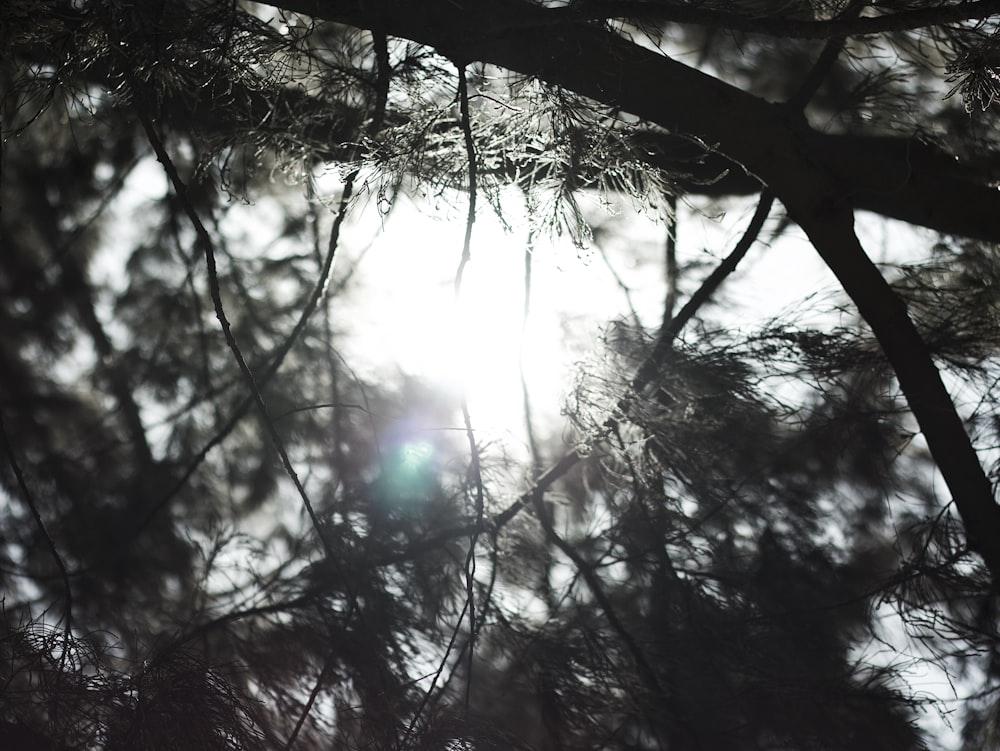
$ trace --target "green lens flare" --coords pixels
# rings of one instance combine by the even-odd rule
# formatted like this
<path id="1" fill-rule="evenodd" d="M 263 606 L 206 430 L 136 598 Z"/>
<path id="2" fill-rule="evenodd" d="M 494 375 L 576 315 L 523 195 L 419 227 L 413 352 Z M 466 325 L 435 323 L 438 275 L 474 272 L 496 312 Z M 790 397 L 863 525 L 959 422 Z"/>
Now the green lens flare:
<path id="1" fill-rule="evenodd" d="M 433 445 L 426 441 L 406 442 L 400 449 L 401 461 L 404 468 L 414 470 L 419 469 L 426 465 L 433 455 Z"/>

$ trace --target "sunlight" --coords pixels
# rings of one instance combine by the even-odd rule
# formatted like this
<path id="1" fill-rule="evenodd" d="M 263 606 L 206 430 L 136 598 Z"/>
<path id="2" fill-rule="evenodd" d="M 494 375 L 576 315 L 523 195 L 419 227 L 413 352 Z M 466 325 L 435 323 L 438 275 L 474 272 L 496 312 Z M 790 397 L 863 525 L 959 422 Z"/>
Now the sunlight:
<path id="1" fill-rule="evenodd" d="M 385 363 L 395 363 L 402 372 L 427 379 L 449 393 L 467 397 L 477 430 L 520 436 L 523 429 L 523 401 L 520 369 L 524 290 L 524 234 L 507 233 L 488 215 L 476 222 L 471 260 L 466 269 L 460 298 L 454 298 L 454 277 L 462 247 L 463 224 L 438 220 L 405 206 L 388 223 L 365 262 L 361 293 L 366 301 L 359 312 L 364 317 L 367 334 L 357 338 L 361 347 L 374 332 L 382 348 L 377 358 Z M 541 305 L 536 297 L 524 340 L 525 379 L 552 416 L 557 415 L 564 375 L 570 363 L 559 339 L 559 313 L 550 305 Z M 370 347 L 358 354 L 362 360 L 372 358 Z"/>
<path id="2" fill-rule="evenodd" d="M 500 440 L 509 448 L 526 447 L 524 385 L 528 389 L 534 427 L 550 434 L 562 430 L 559 418 L 578 362 L 603 349 L 602 336 L 610 321 L 638 319 L 648 331 L 655 331 L 662 315 L 664 225 L 643 215 L 597 217 L 597 221 L 627 222 L 629 245 L 607 244 L 605 258 L 598 247 L 582 251 L 565 240 L 546 238 L 532 253 L 530 311 L 524 327 L 526 226 L 523 217 L 505 229 L 490 211 L 482 210 L 474 226 L 471 259 L 465 269 L 460 298 L 454 298 L 454 279 L 462 248 L 464 221 L 457 210 L 444 217 L 428 214 L 401 198 L 362 264 L 352 315 L 358 315 L 352 360 L 420 377 L 459 400 L 466 396 L 479 441 Z M 739 273 L 753 278 L 712 315 L 737 327 L 757 324 L 781 313 L 787 305 L 825 287 L 828 273 L 794 234 L 770 247 L 758 246 L 742 264 Z M 739 231 L 685 209 L 678 255 L 710 269 L 730 251 Z M 708 272 L 695 267 L 682 291 L 681 302 Z M 748 201 L 742 213 L 749 217 L 754 205 Z M 376 352 L 370 342 L 380 342 Z"/>
<path id="3" fill-rule="evenodd" d="M 474 227 L 471 260 L 466 266 L 460 298 L 454 298 L 454 277 L 461 254 L 464 222 L 436 219 L 406 204 L 397 208 L 365 260 L 359 292 L 365 299 L 358 312 L 365 320 L 356 346 L 368 345 L 365 351 L 358 350 L 359 361 L 372 360 L 371 338 L 380 342 L 379 361 L 396 364 L 403 373 L 425 378 L 458 398 L 466 396 L 479 442 L 498 439 L 510 447 L 525 446 L 525 416 L 522 367 L 536 427 L 555 431 L 574 365 L 599 344 L 606 322 L 629 314 L 623 291 L 608 281 L 604 263 L 565 242 L 545 241 L 532 253 L 530 313 L 524 327 L 526 227 L 505 230 L 490 212 L 482 211 Z M 646 283 L 639 302 L 656 312 L 663 292 Z M 632 271 L 639 274 L 642 265 L 635 261 Z"/>

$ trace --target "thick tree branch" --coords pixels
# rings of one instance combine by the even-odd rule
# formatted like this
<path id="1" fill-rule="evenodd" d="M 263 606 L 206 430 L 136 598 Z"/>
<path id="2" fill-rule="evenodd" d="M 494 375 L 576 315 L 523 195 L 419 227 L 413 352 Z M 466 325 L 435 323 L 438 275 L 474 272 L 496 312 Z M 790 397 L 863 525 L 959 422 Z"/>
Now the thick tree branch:
<path id="1" fill-rule="evenodd" d="M 876 16 L 811 20 L 772 16 L 753 16 L 707 7 L 703 4 L 688 5 L 642 0 L 585 0 L 563 7 L 546 9 L 538 23 L 554 24 L 616 19 L 682 23 L 770 36 L 809 39 L 825 39 L 914 30 L 933 25 L 952 24 L 968 21 L 979 21 L 1000 13 L 1000 0 L 980 0 L 976 2 L 961 2 L 908 10 Z"/>
<path id="2" fill-rule="evenodd" d="M 1000 586 L 1000 507 L 995 503 L 992 485 L 986 476 L 930 354 L 908 314 L 905 304 L 894 292 L 864 251 L 853 229 L 853 214 L 846 206 L 833 204 L 827 211 L 805 217 L 790 209 L 790 213 L 805 231 L 821 256 L 840 281 L 869 325 L 893 368 L 905 396 L 953 498 L 964 524 L 969 548 L 981 554 L 990 571 L 995 587 Z"/>
<path id="3" fill-rule="evenodd" d="M 849 196 L 853 206 L 950 233 L 991 240 L 1000 238 L 996 217 L 1000 214 L 1000 194 L 975 168 L 960 166 L 951 158 L 949 169 L 944 169 L 946 155 L 912 140 L 831 136 L 810 129 L 798 114 L 785 106 L 768 102 L 606 30 L 584 24 L 509 30 L 519 19 L 547 11 L 522 0 L 497 0 L 491 3 L 432 0 L 417 4 L 395 0 L 373 4 L 356 0 L 270 0 L 275 7 L 370 29 L 377 24 L 389 34 L 426 44 L 455 60 L 491 63 L 544 81 L 631 113 L 674 134 L 695 136 L 725 158 L 733 169 L 773 188 L 780 200 L 785 192 L 811 194 L 813 203 L 825 200 L 827 183 L 836 182 L 836 194 Z"/>
<path id="4" fill-rule="evenodd" d="M 1000 238 L 995 217 L 1000 214 L 1000 154 L 980 153 L 964 161 L 909 136 L 832 135 L 810 130 L 783 108 L 772 105 L 601 29 L 583 24 L 525 29 L 505 34 L 496 31 L 524 13 L 552 13 L 518 0 L 471 4 L 465 12 L 445 0 L 409 4 L 388 0 L 380 4 L 346 0 L 272 0 L 272 5 L 322 18 L 347 21 L 432 45 L 443 52 L 502 65 L 612 104 L 666 127 L 632 132 L 627 137 L 631 155 L 672 173 L 681 191 L 707 196 L 744 195 L 760 192 L 761 181 L 775 182 L 767 167 L 767 148 L 794 148 L 835 176 L 855 207 L 947 233 L 992 240 Z M 191 96 L 189 91 L 168 89 L 157 104 L 157 118 L 171 127 L 195 130 L 227 142 L 237 139 L 278 149 L 305 150 L 318 159 L 337 161 L 357 158 L 357 145 L 365 132 L 366 112 L 352 104 L 322 100 L 298 89 L 252 90 L 220 68 L 209 76 L 214 83 L 204 96 Z M 84 18 L 66 11 L 67 37 L 62 45 L 16 47 L 17 56 L 38 65 L 53 65 L 86 84 L 107 85 L 112 69 L 99 60 L 79 71 L 64 65 L 57 50 L 71 57 L 82 33 L 73 34 Z M 543 153 L 515 158 L 483 153 L 501 176 L 514 180 L 519 173 L 545 178 L 547 168 Z M 442 123 L 442 138 L 459 139 L 458 123 Z M 405 125 L 407 114 L 386 112 L 386 125 Z M 599 168 L 577 176 L 582 186 L 599 179 Z M 732 137 L 741 127 L 750 145 L 743 150 Z M 770 147 L 760 136 L 763 128 L 772 134 Z M 746 122 L 742 116 L 751 110 L 761 115 Z"/>

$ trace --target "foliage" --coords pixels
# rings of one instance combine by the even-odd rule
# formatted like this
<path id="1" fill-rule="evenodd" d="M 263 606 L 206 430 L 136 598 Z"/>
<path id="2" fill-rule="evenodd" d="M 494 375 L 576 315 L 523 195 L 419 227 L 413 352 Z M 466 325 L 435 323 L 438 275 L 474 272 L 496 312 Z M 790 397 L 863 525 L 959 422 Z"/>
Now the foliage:
<path id="1" fill-rule="evenodd" d="M 1000 509 L 996 508 L 998 247 L 997 3 L 613 0 L 383 3 L 36 0 L 3 5 L 0 416 L 2 420 L 0 741 L 17 748 L 658 749 L 920 749 L 959 734 L 966 749 L 998 748 Z M 358 277 L 366 222 L 391 223 L 410 200 L 467 222 L 456 290 L 470 262 L 474 220 L 492 210 L 515 233 L 514 205 L 526 211 L 525 328 L 531 328 L 531 264 L 562 238 L 615 264 L 641 263 L 639 223 L 660 222 L 667 301 L 652 324 L 645 310 L 611 321 L 575 375 L 562 426 L 541 425 L 524 391 L 527 456 L 483 437 L 468 401 L 409 374 L 373 369 L 360 321 L 366 305 Z M 754 326 L 733 322 L 734 290 L 754 279 L 737 266 L 752 247 L 797 241 L 799 226 L 844 290 Z M 853 226 L 863 210 L 897 236 L 876 268 Z M 686 230 L 725 214 L 730 247 L 677 250 Z M 749 195 L 760 196 L 748 229 L 738 226 Z"/>

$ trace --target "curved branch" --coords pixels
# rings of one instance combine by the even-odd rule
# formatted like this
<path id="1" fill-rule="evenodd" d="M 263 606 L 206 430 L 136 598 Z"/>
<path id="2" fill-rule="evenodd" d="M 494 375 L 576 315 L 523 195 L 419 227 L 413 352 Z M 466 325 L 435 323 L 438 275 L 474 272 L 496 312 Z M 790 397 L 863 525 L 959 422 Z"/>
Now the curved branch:
<path id="1" fill-rule="evenodd" d="M 499 32 L 525 13 L 553 13 L 520 0 L 493 1 L 464 11 L 456 0 L 430 0 L 417 4 L 388 0 L 378 6 L 354 0 L 271 0 L 271 5 L 329 20 L 342 21 L 459 53 L 459 57 L 495 63 L 608 103 L 663 127 L 628 133 L 629 156 L 669 172 L 681 191 L 711 196 L 756 194 L 777 165 L 768 165 L 769 140 L 780 150 L 797 143 L 804 156 L 833 174 L 856 207 L 946 233 L 991 240 L 1000 238 L 995 217 L 1000 214 L 1000 154 L 980 152 L 965 161 L 910 136 L 836 135 L 814 131 L 792 122 L 788 112 L 606 31 L 580 23 Z M 175 127 L 231 139 L 235 136 L 277 149 L 307 149 L 317 160 L 346 161 L 357 158 L 357 146 L 366 131 L 366 112 L 350 103 L 326 101 L 300 89 L 255 90 L 220 69 L 210 74 L 226 97 L 191 96 L 189 91 L 165 90 L 156 105 L 157 120 Z M 516 160 L 496 153 L 485 160 L 500 177 L 513 180 L 520 174 L 546 175 L 544 154 L 528 154 Z M 58 45 L 42 47 L 16 46 L 17 57 L 37 65 L 60 65 Z M 108 86 L 111 67 L 99 60 L 84 69 L 67 71 L 81 84 Z M 85 34 L 82 17 L 68 12 L 64 56 L 72 57 Z M 441 139 L 460 140 L 457 123 L 442 123 Z M 383 117 L 386 125 L 404 125 L 407 114 L 389 111 Z M 577 177 L 584 186 L 597 179 L 597 167 Z M 746 148 L 741 148 L 733 131 L 745 130 Z M 489 6 L 491 15 L 484 20 L 480 6 Z M 950 7 L 982 6 L 982 1 Z M 753 109 L 767 118 L 748 117 Z M 759 137 L 770 128 L 774 139 Z M 380 78 L 376 101 L 382 102 Z"/>
<path id="2" fill-rule="evenodd" d="M 804 216 L 786 203 L 792 218 L 803 228 L 813 245 L 840 282 L 873 332 L 895 373 L 901 388 L 925 438 L 929 449 L 951 493 L 964 525 L 969 549 L 981 555 L 991 574 L 994 588 L 1000 588 L 1000 507 L 996 504 L 992 485 L 986 475 L 928 349 L 908 314 L 905 304 L 893 290 L 864 251 L 853 228 L 853 213 L 845 204 L 837 205 L 833 199 L 826 211 Z"/>
<path id="3" fill-rule="evenodd" d="M 275 426 L 255 375 L 246 360 L 232 331 L 232 327 L 224 310 L 216 265 L 214 245 L 208 232 L 189 199 L 187 186 L 183 181 L 147 115 L 140 108 L 139 117 L 148 139 L 196 233 L 197 240 L 205 257 L 208 271 L 210 291 L 215 311 L 227 343 L 241 371 L 245 377 L 264 424 L 275 446 L 285 470 L 300 497 L 315 530 L 329 559 L 334 560 L 333 551 L 309 496 L 292 464 L 280 435 Z M 345 183 L 341 205 L 345 207 L 349 200 L 353 186 L 353 174 Z"/>
<path id="4" fill-rule="evenodd" d="M 774 197 L 770 190 L 764 189 L 750 223 L 731 253 L 718 265 L 689 299 L 675 317 L 669 319 L 659 332 L 655 346 L 650 354 L 642 363 L 632 381 L 632 391 L 639 394 L 662 369 L 673 347 L 673 343 L 680 332 L 699 310 L 715 293 L 726 278 L 733 273 L 740 262 L 755 242 L 773 205 Z"/>

